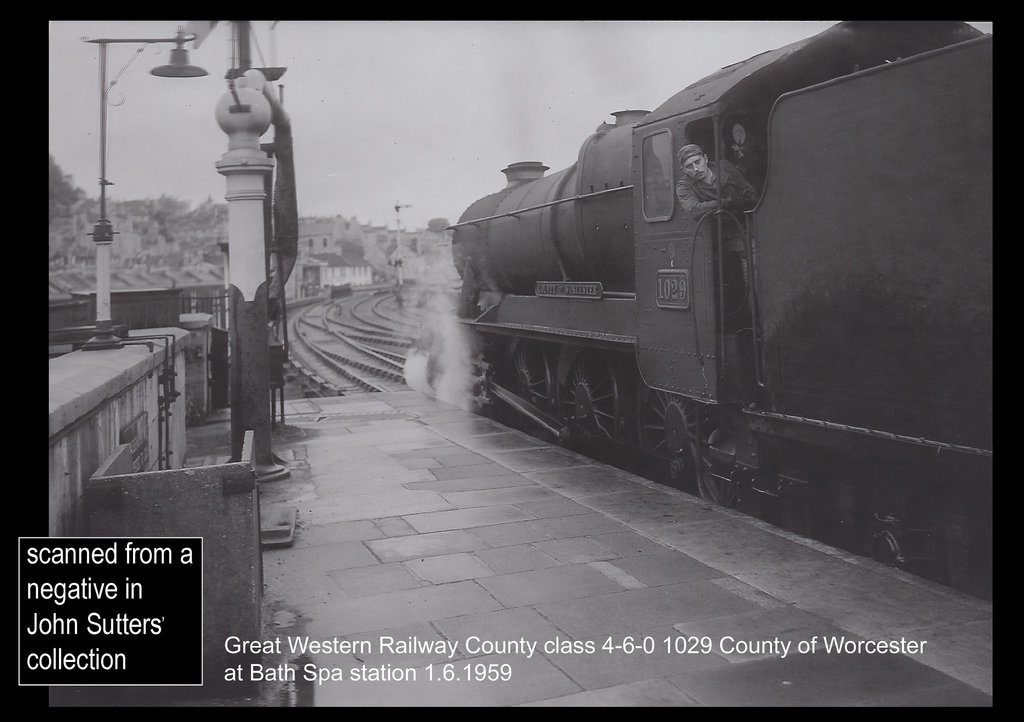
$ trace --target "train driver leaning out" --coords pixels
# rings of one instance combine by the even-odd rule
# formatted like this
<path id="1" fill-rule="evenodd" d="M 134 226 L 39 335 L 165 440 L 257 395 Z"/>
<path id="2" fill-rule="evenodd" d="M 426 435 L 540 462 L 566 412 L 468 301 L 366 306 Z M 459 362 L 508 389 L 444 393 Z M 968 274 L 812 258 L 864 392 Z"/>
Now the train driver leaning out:
<path id="1" fill-rule="evenodd" d="M 741 211 L 753 208 L 757 199 L 757 192 L 729 160 L 709 161 L 701 147 L 695 143 L 682 146 L 677 157 L 684 175 L 676 185 L 676 194 L 682 207 L 696 219 L 708 212 L 721 209 Z M 729 219 L 722 223 L 723 241 L 726 263 L 739 270 L 745 287 L 750 282 L 742 230 Z"/>

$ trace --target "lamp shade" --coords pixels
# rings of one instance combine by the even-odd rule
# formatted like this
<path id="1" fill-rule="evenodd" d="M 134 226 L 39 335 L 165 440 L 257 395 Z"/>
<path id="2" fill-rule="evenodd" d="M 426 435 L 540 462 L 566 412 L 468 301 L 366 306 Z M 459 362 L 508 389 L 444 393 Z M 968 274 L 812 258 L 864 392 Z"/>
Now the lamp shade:
<path id="1" fill-rule="evenodd" d="M 203 68 L 189 64 L 188 54 L 187 50 L 179 45 L 170 51 L 170 60 L 169 64 L 156 67 L 151 70 L 151 74 L 160 77 L 199 77 L 208 75 L 208 72 Z"/>

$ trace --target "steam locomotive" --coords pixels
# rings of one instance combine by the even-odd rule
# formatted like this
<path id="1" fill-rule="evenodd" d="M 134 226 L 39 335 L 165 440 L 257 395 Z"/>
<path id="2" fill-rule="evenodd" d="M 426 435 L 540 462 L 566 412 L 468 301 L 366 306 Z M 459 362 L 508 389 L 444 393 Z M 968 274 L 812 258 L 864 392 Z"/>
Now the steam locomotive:
<path id="1" fill-rule="evenodd" d="M 453 256 L 463 280 L 457 315 L 478 343 L 487 399 L 559 439 L 598 450 L 632 450 L 654 460 L 667 482 L 722 504 L 987 598 L 991 592 L 992 439 L 992 38 L 961 22 L 842 22 L 811 38 L 735 63 L 685 88 L 652 111 L 621 111 L 583 142 L 576 164 L 554 173 L 537 161 L 511 163 L 504 188 L 473 203 L 453 226 Z M 728 159 L 755 188 L 759 197 L 753 210 L 716 209 L 697 218 L 681 209 L 674 188 L 683 175 L 676 153 L 694 142 L 713 160 Z M 729 272 L 721 239 L 741 234 L 748 277 Z"/>

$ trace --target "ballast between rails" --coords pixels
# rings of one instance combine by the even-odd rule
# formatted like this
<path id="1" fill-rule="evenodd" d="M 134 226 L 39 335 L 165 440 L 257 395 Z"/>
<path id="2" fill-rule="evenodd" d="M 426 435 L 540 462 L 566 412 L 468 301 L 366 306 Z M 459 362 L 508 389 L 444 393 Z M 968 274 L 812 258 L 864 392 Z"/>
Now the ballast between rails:
<path id="1" fill-rule="evenodd" d="M 309 318 L 312 313 L 312 309 L 301 315 L 296 330 L 310 351 L 325 364 L 328 373 L 346 380 L 365 391 L 386 391 L 387 387 L 366 377 L 357 371 L 364 371 L 371 370 L 366 364 L 354 362 L 343 354 L 324 349 L 325 341 L 312 341 L 306 329 L 312 328 L 330 333 L 321 315 L 320 323 L 316 323 Z M 340 385 L 332 382 L 331 385 L 336 387 Z"/>
<path id="2" fill-rule="evenodd" d="M 404 354 L 395 349 L 407 349 L 412 343 L 412 339 L 393 332 L 385 325 L 373 321 L 367 329 L 365 321 L 352 322 L 349 318 L 355 318 L 351 310 L 366 300 L 361 293 L 350 297 L 338 298 L 310 306 L 293 319 L 294 337 L 300 341 L 293 349 L 291 365 L 303 380 L 305 386 L 315 395 L 345 395 L 349 393 L 389 391 L 404 388 Z M 381 350 L 380 344 L 390 347 Z"/>

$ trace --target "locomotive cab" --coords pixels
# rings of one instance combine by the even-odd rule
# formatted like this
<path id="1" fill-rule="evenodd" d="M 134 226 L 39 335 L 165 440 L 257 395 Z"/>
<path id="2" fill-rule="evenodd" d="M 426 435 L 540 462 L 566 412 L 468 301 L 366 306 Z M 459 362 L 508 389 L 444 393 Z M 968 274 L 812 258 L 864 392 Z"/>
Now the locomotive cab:
<path id="1" fill-rule="evenodd" d="M 759 401 L 755 362 L 755 308 L 752 281 L 751 209 L 721 209 L 693 215 L 681 206 L 675 188 L 685 175 L 677 156 L 685 145 L 698 144 L 713 168 L 722 168 L 722 160 L 754 170 L 759 195 L 764 161 L 753 153 L 764 130 L 745 131 L 756 116 L 747 103 L 741 112 L 730 106 L 703 107 L 642 124 L 634 130 L 634 157 L 641 159 L 634 171 L 635 196 L 636 296 L 639 317 L 649 321 L 638 324 L 636 354 L 644 386 L 638 396 L 640 446 L 668 456 L 674 482 L 722 505 L 733 505 L 738 501 L 736 475 L 752 476 L 759 465 L 755 445 L 744 443 L 745 429 L 737 421 L 741 407 Z M 726 241 L 731 247 L 742 246 L 743 254 L 728 252 Z M 766 119 L 768 106 L 759 112 Z"/>
<path id="2" fill-rule="evenodd" d="M 753 297 L 749 272 L 753 267 L 751 235 L 752 208 L 728 208 L 693 216 L 680 206 L 675 189 L 684 176 L 676 155 L 687 144 L 698 144 L 714 168 L 724 159 L 737 168 L 753 170 L 755 192 L 760 193 L 764 160 L 756 143 L 746 144 L 755 134 L 762 137 L 764 131 L 746 132 L 754 115 L 712 108 L 676 116 L 635 130 L 635 156 L 641 158 L 634 182 L 641 188 L 636 206 L 636 275 L 637 299 L 642 311 L 652 315 L 652 323 L 642 326 L 638 341 L 638 362 L 648 384 L 674 394 L 705 403 L 749 403 L 756 400 L 753 339 Z M 743 245 L 747 274 L 727 257 L 726 240 Z M 723 126 L 729 127 L 728 144 Z"/>

